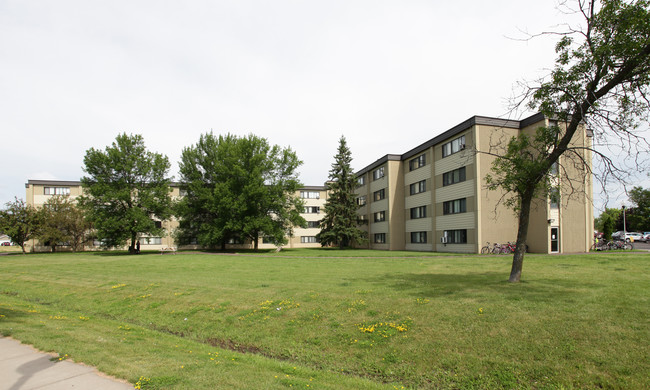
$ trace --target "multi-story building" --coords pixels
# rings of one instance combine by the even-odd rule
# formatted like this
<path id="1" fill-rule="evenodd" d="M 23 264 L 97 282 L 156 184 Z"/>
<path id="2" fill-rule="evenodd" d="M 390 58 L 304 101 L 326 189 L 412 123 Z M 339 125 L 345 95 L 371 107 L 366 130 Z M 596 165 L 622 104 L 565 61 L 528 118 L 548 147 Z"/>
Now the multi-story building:
<path id="1" fill-rule="evenodd" d="M 494 157 L 490 153 L 506 145 L 509 139 L 521 132 L 533 134 L 538 127 L 550 125 L 552 121 L 538 113 L 521 121 L 475 116 L 401 155 L 388 154 L 357 172 L 358 183 L 357 196 L 359 218 L 368 222 L 361 227 L 368 232 L 370 249 L 477 253 L 485 243 L 515 241 L 518 223 L 514 212 L 503 204 L 505 194 L 501 191 L 487 191 L 485 177 L 490 171 Z M 528 244 L 530 251 L 540 253 L 587 252 L 592 244 L 593 226 L 592 187 L 590 169 L 581 171 L 578 164 L 563 164 L 564 169 L 555 178 L 558 191 L 556 196 L 534 202 L 529 225 Z M 307 222 L 307 228 L 296 228 L 288 240 L 287 248 L 320 247 L 316 239 L 328 194 L 325 186 L 306 186 L 297 193 L 305 203 L 304 217 Z M 26 203 L 37 206 L 44 204 L 50 196 L 58 194 L 75 197 L 83 193 L 80 182 L 30 180 L 26 185 Z M 167 233 L 164 237 L 141 237 L 142 249 L 157 249 L 176 246 L 172 234 L 177 221 L 160 221 Z M 591 144 L 590 133 L 584 127 L 574 138 L 573 143 L 583 161 L 592 162 L 588 148 Z M 227 248 L 253 248 L 250 242 L 238 243 L 234 241 Z M 178 183 L 172 186 L 172 197 L 182 196 Z M 258 248 L 271 248 L 276 247 L 262 238 Z"/>
<path id="2" fill-rule="evenodd" d="M 388 154 L 357 172 L 358 182 L 357 192 L 360 218 L 365 219 L 369 240 L 369 248 L 378 249 L 477 253 L 485 243 L 516 241 L 518 223 L 514 212 L 503 204 L 504 192 L 487 190 L 485 177 L 490 171 L 495 157 L 488 153 L 506 145 L 510 138 L 521 132 L 533 134 L 538 127 L 552 124 L 543 115 L 537 114 L 520 121 L 475 116 L 401 155 Z M 530 252 L 547 253 L 588 251 L 592 243 L 593 227 L 592 187 L 590 170 L 581 171 L 575 164 L 565 164 L 563 172 L 555 178 L 559 194 L 551 199 L 534 201 L 530 220 L 528 242 Z M 573 139 L 575 146 L 591 146 L 590 134 L 584 127 Z M 585 161 L 592 162 L 588 149 L 578 149 Z"/>
<path id="3" fill-rule="evenodd" d="M 295 228 L 292 235 L 288 239 L 287 248 L 297 248 L 320 247 L 316 239 L 319 230 L 319 222 L 322 218 L 324 205 L 327 198 L 327 190 L 325 186 L 307 186 L 300 189 L 296 195 L 301 197 L 306 207 L 302 214 L 308 225 L 304 228 Z M 63 195 L 70 196 L 73 200 L 84 192 L 80 181 L 27 180 L 26 186 L 26 203 L 36 207 L 43 206 L 53 195 Z M 178 226 L 178 222 L 174 219 L 167 221 L 160 221 L 160 227 L 164 228 L 166 233 L 164 236 L 141 236 L 140 241 L 142 250 L 158 250 L 164 248 L 177 247 L 173 237 L 174 229 Z M 227 244 L 226 248 L 253 248 L 253 243 L 249 242 L 239 243 L 234 240 Z M 33 251 L 49 251 L 50 249 L 39 244 L 37 240 L 31 240 L 28 244 Z M 179 185 L 175 182 L 171 187 L 173 199 L 182 196 Z M 259 248 L 275 248 L 274 244 L 266 242 L 262 237 L 259 243 Z M 85 249 L 99 249 L 99 242 L 86 242 Z M 197 245 L 189 245 L 186 249 L 197 249 Z M 65 250 L 65 245 L 61 249 Z"/>

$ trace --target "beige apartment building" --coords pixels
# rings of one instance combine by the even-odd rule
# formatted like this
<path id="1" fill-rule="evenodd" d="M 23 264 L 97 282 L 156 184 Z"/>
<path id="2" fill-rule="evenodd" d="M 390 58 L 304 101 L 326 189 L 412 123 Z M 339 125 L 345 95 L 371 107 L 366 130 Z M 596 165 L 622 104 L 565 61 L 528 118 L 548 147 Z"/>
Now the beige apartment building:
<path id="1" fill-rule="evenodd" d="M 370 249 L 478 253 L 486 243 L 516 241 L 517 219 L 513 211 L 503 205 L 503 192 L 486 190 L 486 177 L 495 158 L 485 152 L 496 152 L 507 144 L 508 140 L 521 132 L 533 134 L 538 127 L 550 125 L 551 121 L 539 113 L 521 121 L 475 116 L 401 155 L 388 154 L 357 172 L 358 181 L 357 196 L 359 218 L 368 221 L 363 227 L 368 232 Z M 559 192 L 553 199 L 539 200 L 534 203 L 529 228 L 528 244 L 531 252 L 542 253 L 588 252 L 593 238 L 593 217 L 591 173 L 579 170 L 568 164 L 560 164 L 566 168 L 554 177 Z M 288 239 L 287 248 L 320 247 L 316 239 L 328 194 L 325 186 L 306 186 L 297 193 L 305 203 L 304 217 L 307 222 L 307 228 L 296 228 Z M 50 196 L 59 194 L 75 197 L 82 193 L 81 182 L 29 180 L 26 186 L 26 203 L 36 206 L 44 204 Z M 162 237 L 141 237 L 142 250 L 176 247 L 172 234 L 177 221 L 160 221 L 167 234 Z M 582 128 L 573 141 L 575 147 L 587 147 L 591 145 L 590 133 Z M 250 242 L 239 243 L 232 241 L 227 248 L 253 248 Z M 592 155 L 584 148 L 579 156 L 590 163 Z M 273 244 L 260 239 L 259 248 L 276 248 Z M 173 184 L 172 197 L 181 197 L 179 185 Z M 33 250 L 50 250 L 32 241 Z M 88 249 L 98 248 L 98 243 L 89 243 Z M 189 245 L 186 249 L 198 249 Z"/>
<path id="2" fill-rule="evenodd" d="M 374 249 L 477 253 L 487 243 L 515 241 L 517 233 L 517 219 L 513 211 L 503 205 L 503 192 L 487 190 L 485 178 L 490 171 L 494 157 L 484 152 L 496 152 L 507 144 L 509 139 L 521 132 L 533 134 L 538 127 L 549 125 L 549 120 L 539 113 L 520 121 L 475 116 L 401 155 L 388 154 L 357 172 L 358 184 L 357 192 L 360 218 L 368 221 L 365 226 L 369 239 L 368 247 Z M 567 168 L 554 177 L 559 193 L 551 199 L 535 201 L 531 215 L 528 239 L 529 251 L 538 253 L 584 252 L 589 250 L 593 237 L 593 217 L 591 173 L 577 170 L 572 164 L 563 164 Z M 576 146 L 591 146 L 590 132 L 583 128 L 573 141 Z M 591 162 L 591 153 L 583 148 L 579 152 L 585 161 Z"/>
<path id="3" fill-rule="evenodd" d="M 292 235 L 288 238 L 287 248 L 299 248 L 320 247 L 315 235 L 320 231 L 318 225 L 323 216 L 323 210 L 327 197 L 327 190 L 325 186 L 306 186 L 299 190 L 297 194 L 303 201 L 305 205 L 305 212 L 301 214 L 307 222 L 307 228 L 295 228 Z M 80 181 L 27 180 L 26 186 L 26 203 L 35 207 L 39 207 L 46 203 L 48 199 L 55 195 L 62 195 L 69 196 L 74 199 L 84 193 Z M 173 235 L 174 229 L 178 226 L 178 222 L 174 219 L 160 222 L 166 233 L 164 236 L 142 236 L 140 240 L 142 250 L 160 250 L 164 248 L 177 248 Z M 225 246 L 229 249 L 253 249 L 253 243 L 249 242 L 239 243 L 233 240 Z M 35 240 L 31 240 L 27 245 L 31 251 L 50 251 L 49 247 L 42 246 Z M 175 183 L 171 185 L 173 199 L 182 196 L 179 185 Z M 260 238 L 259 248 L 276 248 L 274 244 L 266 242 Z M 99 242 L 88 242 L 84 249 L 91 250 L 99 248 Z M 180 249 L 198 249 L 198 246 L 187 246 Z M 58 248 L 65 251 L 65 246 Z"/>

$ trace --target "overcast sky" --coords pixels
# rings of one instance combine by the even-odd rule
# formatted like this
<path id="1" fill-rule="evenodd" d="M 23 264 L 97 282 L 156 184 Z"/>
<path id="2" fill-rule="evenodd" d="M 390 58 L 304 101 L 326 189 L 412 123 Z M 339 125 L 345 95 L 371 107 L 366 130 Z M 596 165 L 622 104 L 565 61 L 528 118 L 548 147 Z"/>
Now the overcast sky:
<path id="1" fill-rule="evenodd" d="M 555 1 L 504 0 L 482 1 L 305 1 L 191 1 L 87 1 L 26 1 L 0 0 L 0 161 L 2 169 L 0 204 L 25 196 L 24 184 L 30 179 L 80 180 L 85 151 L 92 147 L 103 149 L 121 132 L 142 134 L 149 149 L 169 156 L 175 178 L 182 148 L 195 144 L 203 132 L 253 134 L 267 138 L 271 144 L 291 147 L 305 164 L 300 168 L 302 182 L 308 186 L 324 184 L 341 135 L 346 137 L 354 158 L 353 167 L 357 171 L 386 154 L 401 154 L 476 114 L 497 117 L 508 116 L 508 100 L 517 81 L 537 79 L 554 64 L 554 37 L 544 37 L 525 42 L 508 38 L 523 38 L 522 30 L 535 34 L 567 20 L 555 7 Z"/>

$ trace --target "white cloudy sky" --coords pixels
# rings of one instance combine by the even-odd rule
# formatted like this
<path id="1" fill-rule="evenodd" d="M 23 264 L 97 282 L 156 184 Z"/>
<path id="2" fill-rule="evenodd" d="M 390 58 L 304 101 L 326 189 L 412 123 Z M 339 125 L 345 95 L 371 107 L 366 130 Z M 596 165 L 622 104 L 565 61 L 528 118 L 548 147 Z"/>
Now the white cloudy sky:
<path id="1" fill-rule="evenodd" d="M 554 64 L 553 38 L 541 38 L 526 42 L 507 38 L 523 36 L 520 30 L 539 33 L 565 20 L 553 0 L 433 1 L 330 0 L 326 1 L 254 1 L 70 0 L 44 1 L 0 0 L 0 160 L 3 178 L 0 182 L 0 204 L 25 196 L 24 185 L 28 179 L 79 180 L 85 151 L 92 147 L 104 149 L 121 132 L 142 134 L 149 149 L 169 156 L 174 176 L 182 148 L 196 143 L 200 135 L 212 130 L 216 133 L 255 134 L 266 138 L 273 144 L 292 147 L 303 161 L 300 178 L 307 185 L 323 185 L 341 134 L 346 136 L 354 157 L 354 169 L 360 169 L 386 154 L 400 154 L 474 115 L 507 116 L 507 101 L 517 80 L 533 80 Z"/>

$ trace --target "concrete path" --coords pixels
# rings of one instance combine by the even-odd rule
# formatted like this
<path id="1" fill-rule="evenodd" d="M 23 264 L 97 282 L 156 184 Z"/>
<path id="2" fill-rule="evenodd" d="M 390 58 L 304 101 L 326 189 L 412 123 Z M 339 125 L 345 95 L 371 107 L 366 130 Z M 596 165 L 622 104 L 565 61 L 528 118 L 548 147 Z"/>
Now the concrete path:
<path id="1" fill-rule="evenodd" d="M 0 337 L 0 390 L 26 390 L 30 389 L 49 390 L 79 389 L 98 390 L 118 390 L 135 389 L 132 385 L 109 377 L 98 372 L 95 368 L 66 361 L 51 361 L 52 355 L 37 351 L 30 346 L 22 344 L 18 341 L 8 338 Z"/>

